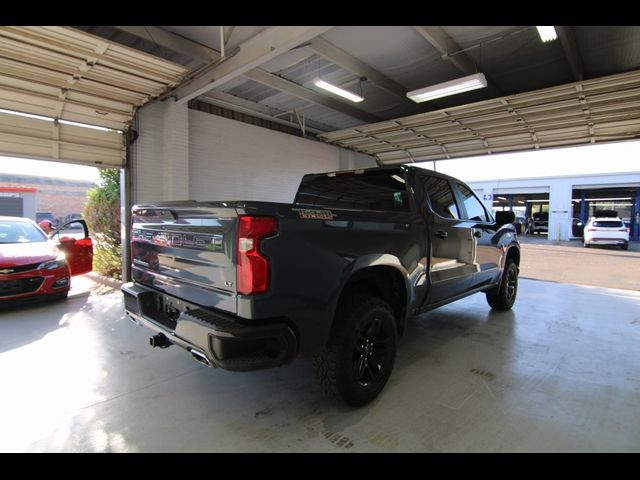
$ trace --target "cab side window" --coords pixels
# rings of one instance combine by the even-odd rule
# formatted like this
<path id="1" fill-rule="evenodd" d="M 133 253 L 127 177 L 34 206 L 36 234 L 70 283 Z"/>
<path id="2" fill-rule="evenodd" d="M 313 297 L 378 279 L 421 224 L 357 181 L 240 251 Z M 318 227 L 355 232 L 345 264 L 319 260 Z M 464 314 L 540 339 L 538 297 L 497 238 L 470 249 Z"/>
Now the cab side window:
<path id="1" fill-rule="evenodd" d="M 459 219 L 460 215 L 456 204 L 454 196 L 448 181 L 441 178 L 429 176 L 420 176 L 424 191 L 428 197 L 433 212 L 442 217 L 452 219 Z"/>
<path id="2" fill-rule="evenodd" d="M 466 210 L 466 215 L 465 219 L 482 222 L 492 222 L 484 206 L 476 196 L 466 187 L 458 182 L 456 185 L 463 198 L 463 202 Z"/>

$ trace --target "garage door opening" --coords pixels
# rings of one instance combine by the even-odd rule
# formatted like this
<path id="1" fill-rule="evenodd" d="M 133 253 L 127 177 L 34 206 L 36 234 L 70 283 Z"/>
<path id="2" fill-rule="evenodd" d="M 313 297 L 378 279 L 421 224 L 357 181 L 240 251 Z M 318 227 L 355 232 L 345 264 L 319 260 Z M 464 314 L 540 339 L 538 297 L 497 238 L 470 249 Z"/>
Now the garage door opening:
<path id="1" fill-rule="evenodd" d="M 638 233 L 640 222 L 640 188 L 636 187 L 625 187 L 591 188 L 586 187 L 584 188 L 574 188 L 572 192 L 573 215 L 585 223 L 590 218 L 597 215 L 600 211 L 611 211 L 615 212 L 629 230 L 631 240 L 638 240 Z"/>
<path id="2" fill-rule="evenodd" d="M 517 230 L 520 235 L 535 235 L 548 236 L 549 199 L 549 193 L 513 193 L 505 194 L 495 193 L 493 199 L 493 211 L 514 211 L 516 218 L 516 225 Z"/>
<path id="3" fill-rule="evenodd" d="M 101 275 L 120 279 L 122 275 L 121 246 L 121 217 L 120 190 L 121 168 L 99 168 L 75 164 L 10 157 L 0 157 L 0 216 L 19 217 L 26 217 L 44 227 L 51 226 L 53 234 L 58 233 L 57 237 L 78 240 L 87 236 L 91 237 L 93 252 L 92 270 Z M 88 228 L 87 232 L 77 220 L 84 220 Z"/>

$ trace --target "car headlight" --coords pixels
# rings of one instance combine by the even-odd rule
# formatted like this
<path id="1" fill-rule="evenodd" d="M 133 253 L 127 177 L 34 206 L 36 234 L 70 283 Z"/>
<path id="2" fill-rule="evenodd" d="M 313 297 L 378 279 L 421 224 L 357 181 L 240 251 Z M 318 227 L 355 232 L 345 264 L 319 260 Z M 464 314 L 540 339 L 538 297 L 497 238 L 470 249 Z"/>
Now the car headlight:
<path id="1" fill-rule="evenodd" d="M 51 270 L 56 269 L 62 267 L 66 265 L 66 259 L 63 253 L 56 258 L 56 259 L 43 262 L 38 266 L 38 269 L 44 269 Z"/>

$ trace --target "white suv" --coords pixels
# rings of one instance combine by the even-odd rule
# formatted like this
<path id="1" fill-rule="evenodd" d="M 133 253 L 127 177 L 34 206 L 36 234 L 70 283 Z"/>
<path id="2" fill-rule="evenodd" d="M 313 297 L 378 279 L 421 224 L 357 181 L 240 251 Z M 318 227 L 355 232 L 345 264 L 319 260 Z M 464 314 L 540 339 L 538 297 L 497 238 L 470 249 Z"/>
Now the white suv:
<path id="1" fill-rule="evenodd" d="M 587 223 L 584 228 L 584 247 L 588 247 L 592 245 L 619 245 L 624 250 L 628 250 L 629 234 L 629 230 L 621 219 L 616 217 L 592 217 Z"/>

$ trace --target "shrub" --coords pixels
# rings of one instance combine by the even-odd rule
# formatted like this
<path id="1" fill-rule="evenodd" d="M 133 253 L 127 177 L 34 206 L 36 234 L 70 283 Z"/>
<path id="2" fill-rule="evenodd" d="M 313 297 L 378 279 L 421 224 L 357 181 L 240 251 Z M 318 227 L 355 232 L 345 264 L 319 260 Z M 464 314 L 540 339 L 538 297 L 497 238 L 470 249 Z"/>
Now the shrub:
<path id="1" fill-rule="evenodd" d="M 119 169 L 102 169 L 100 173 L 100 186 L 89 190 L 87 202 L 84 209 L 83 214 L 94 240 L 94 258 L 93 267 L 94 271 L 102 275 L 121 279 L 121 245 L 120 192 Z"/>

